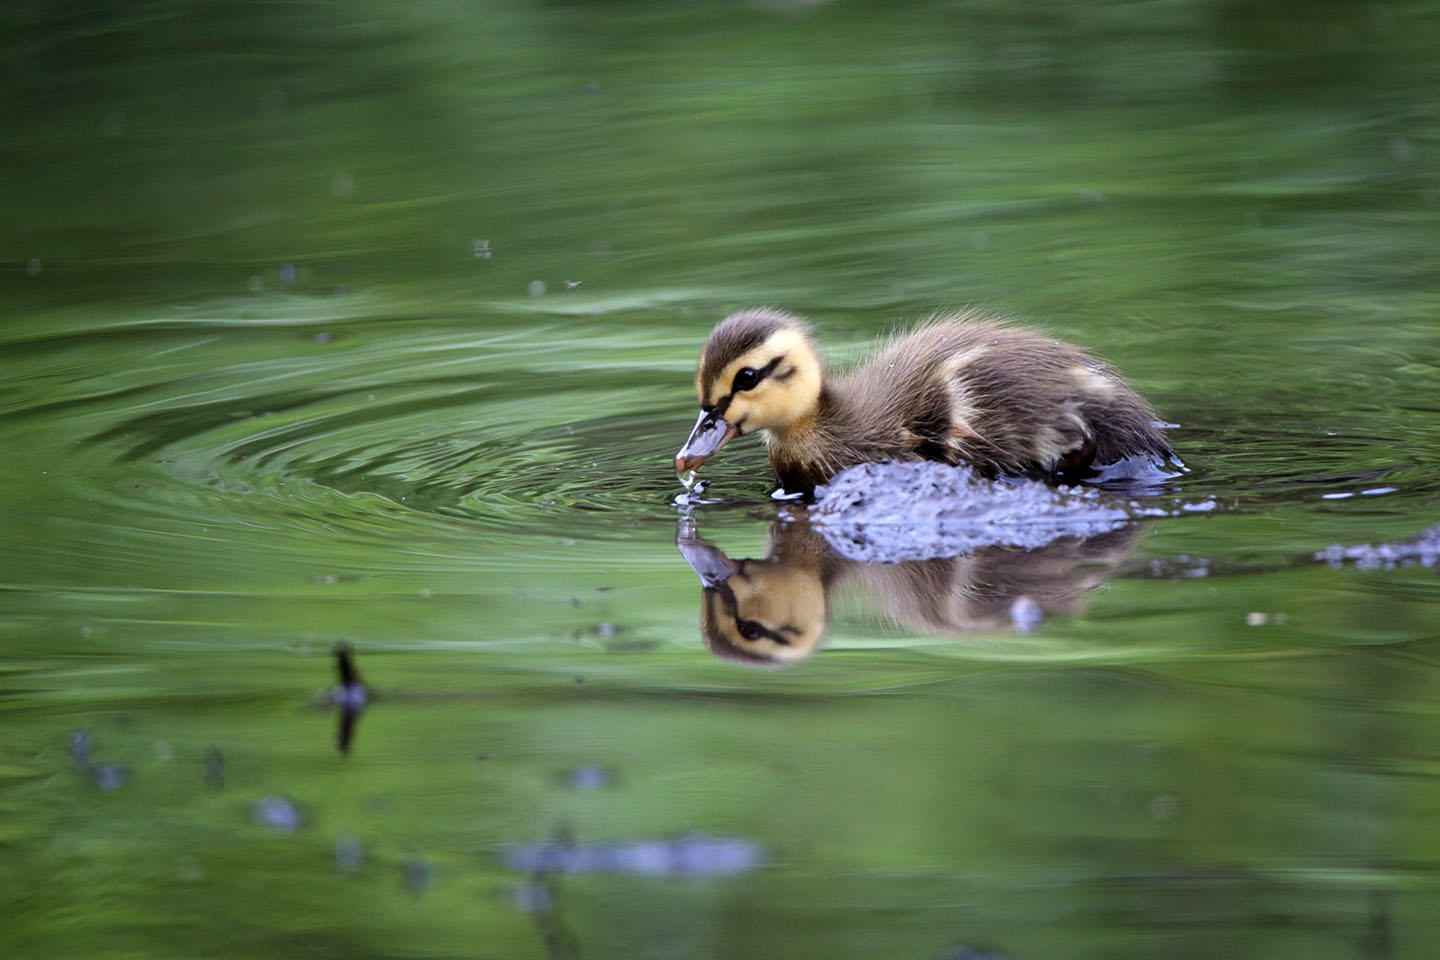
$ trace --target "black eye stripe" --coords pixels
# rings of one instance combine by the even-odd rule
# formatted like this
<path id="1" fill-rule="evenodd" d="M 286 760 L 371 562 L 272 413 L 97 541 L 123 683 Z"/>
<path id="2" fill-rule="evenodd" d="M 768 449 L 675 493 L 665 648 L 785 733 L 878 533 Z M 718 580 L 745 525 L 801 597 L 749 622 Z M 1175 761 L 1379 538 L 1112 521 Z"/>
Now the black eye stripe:
<path id="1" fill-rule="evenodd" d="M 775 370 L 784 358 L 782 354 L 774 358 L 762 368 L 755 368 L 745 367 L 736 373 L 732 382 L 732 393 L 754 388 Z"/>

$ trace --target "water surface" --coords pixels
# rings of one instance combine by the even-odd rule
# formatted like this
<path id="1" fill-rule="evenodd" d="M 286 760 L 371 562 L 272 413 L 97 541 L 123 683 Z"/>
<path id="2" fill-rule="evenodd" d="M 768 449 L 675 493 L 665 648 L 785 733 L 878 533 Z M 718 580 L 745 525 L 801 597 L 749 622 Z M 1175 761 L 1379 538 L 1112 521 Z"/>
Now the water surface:
<path id="1" fill-rule="evenodd" d="M 1440 585 L 1431 552 L 1403 547 L 1440 523 L 1440 266 L 1438 5 L 1179 2 L 1041 8 L 1008 4 L 416 4 L 216 8 L 173 0 L 108 13 L 40 3 L 2 13 L 6 136 L 0 148 L 0 447 L 0 711 L 0 947 L 7 956 L 945 957 L 969 946 L 1009 957 L 1428 957 L 1440 936 Z M 701 582 L 677 549 L 672 458 L 694 418 L 693 363 L 708 327 L 732 308 L 770 303 L 811 316 L 834 361 L 861 356 L 879 334 L 933 311 L 982 304 L 1083 344 L 1116 364 L 1158 407 L 1191 474 L 1161 494 L 1070 610 L 1047 612 L 1031 631 L 920 631 L 863 580 L 828 597 L 829 628 L 815 655 L 786 670 L 751 670 L 712 657 L 700 639 Z M 731 558 L 764 558 L 780 506 L 759 444 L 734 443 L 714 463 L 697 533 Z M 369 695 L 347 758 L 337 751 L 332 647 L 350 643 Z"/>

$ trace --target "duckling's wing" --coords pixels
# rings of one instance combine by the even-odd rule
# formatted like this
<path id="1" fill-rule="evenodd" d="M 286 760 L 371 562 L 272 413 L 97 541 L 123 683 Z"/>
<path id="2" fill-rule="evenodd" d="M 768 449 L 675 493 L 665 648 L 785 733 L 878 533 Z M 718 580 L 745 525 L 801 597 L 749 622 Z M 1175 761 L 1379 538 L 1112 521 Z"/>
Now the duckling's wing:
<path id="1" fill-rule="evenodd" d="M 964 321 L 933 326 L 924 331 L 933 345 L 938 338 L 949 350 L 934 345 L 930 358 L 938 375 L 930 378 L 947 384 L 950 398 L 948 437 L 960 459 L 984 469 L 1004 473 L 1071 473 L 1139 454 L 1168 455 L 1168 447 L 1154 425 L 1155 415 L 1147 403 L 1128 387 L 1113 369 L 1072 345 L 1016 328 Z"/>
<path id="2" fill-rule="evenodd" d="M 1002 469 L 1073 474 L 1138 455 L 1169 456 L 1169 448 L 1156 427 L 1154 410 L 1110 367 L 1068 344 L 1016 331 L 966 370 L 962 382 L 979 412 L 977 430 L 1003 455 L 998 462 Z"/>

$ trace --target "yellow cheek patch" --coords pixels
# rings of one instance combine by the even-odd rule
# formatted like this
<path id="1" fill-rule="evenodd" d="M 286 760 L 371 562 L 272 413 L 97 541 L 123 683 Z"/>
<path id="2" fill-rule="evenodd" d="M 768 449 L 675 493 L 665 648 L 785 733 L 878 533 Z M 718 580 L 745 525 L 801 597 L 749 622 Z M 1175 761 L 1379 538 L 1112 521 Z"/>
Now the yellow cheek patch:
<path id="1" fill-rule="evenodd" d="M 753 402 L 743 398 L 743 394 L 735 397 L 731 402 L 724 416 L 726 422 L 740 427 L 750 414 L 754 406 Z M 747 424 L 745 432 L 751 432 Z"/>

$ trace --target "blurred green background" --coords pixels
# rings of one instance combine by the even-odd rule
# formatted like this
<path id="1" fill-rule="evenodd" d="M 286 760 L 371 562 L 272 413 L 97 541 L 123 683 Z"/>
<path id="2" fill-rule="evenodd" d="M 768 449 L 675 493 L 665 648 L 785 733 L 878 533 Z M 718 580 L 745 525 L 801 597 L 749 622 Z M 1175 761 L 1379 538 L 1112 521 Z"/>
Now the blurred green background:
<path id="1" fill-rule="evenodd" d="M 172 0 L 105 5 L 32 0 L 0 9 L 0 717 L 0 953 L 10 957 L 924 957 L 1429 958 L 1440 937 L 1440 585 L 1415 537 L 1440 523 L 1440 2 L 460 2 L 231 4 Z M 694 356 L 716 319 L 755 302 L 804 312 L 842 362 L 894 327 L 937 310 L 984 305 L 1085 345 L 1117 364 L 1161 411 L 1192 474 L 1145 505 L 1164 511 L 1083 611 L 1023 636 L 922 637 L 890 622 L 872 598 L 837 598 L 827 649 L 790 671 L 746 671 L 710 658 L 698 638 L 699 583 L 676 551 L 672 457 L 692 423 Z M 763 851 L 763 867 L 737 874 L 648 876 L 617 870 L 529 878 L 506 858 L 516 844 L 678 842 L 694 831 Z M 716 468 L 699 532 L 735 557 L 764 555 L 773 485 L 759 444 L 733 445 Z M 376 694 L 348 759 L 335 752 L 329 650 L 345 639 Z M 1384 543 L 1404 562 L 1323 564 L 1317 550 Z"/>

